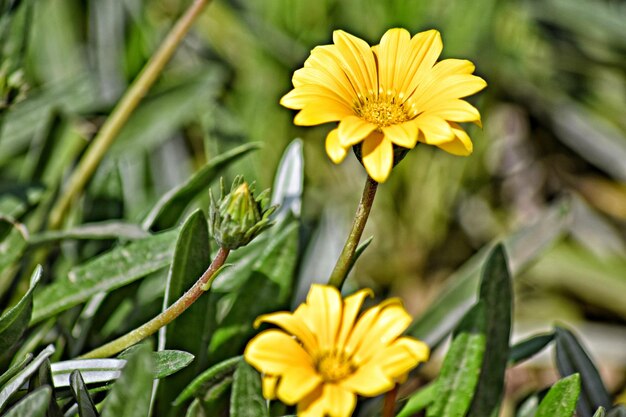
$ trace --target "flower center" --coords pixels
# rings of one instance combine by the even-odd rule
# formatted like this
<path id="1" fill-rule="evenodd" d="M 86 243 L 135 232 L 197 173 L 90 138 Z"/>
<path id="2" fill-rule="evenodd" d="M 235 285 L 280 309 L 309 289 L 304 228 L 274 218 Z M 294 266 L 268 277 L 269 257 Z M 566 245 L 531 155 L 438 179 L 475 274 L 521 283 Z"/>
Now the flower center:
<path id="1" fill-rule="evenodd" d="M 343 352 L 331 351 L 321 354 L 316 361 L 316 369 L 325 382 L 332 382 L 340 380 L 352 374 L 357 369 Z"/>
<path id="2" fill-rule="evenodd" d="M 394 94 L 382 94 L 377 96 L 371 96 L 365 97 L 355 104 L 354 109 L 356 114 L 360 117 L 380 127 L 384 127 L 402 123 L 412 118 L 413 109 L 407 102 L 403 102 Z"/>

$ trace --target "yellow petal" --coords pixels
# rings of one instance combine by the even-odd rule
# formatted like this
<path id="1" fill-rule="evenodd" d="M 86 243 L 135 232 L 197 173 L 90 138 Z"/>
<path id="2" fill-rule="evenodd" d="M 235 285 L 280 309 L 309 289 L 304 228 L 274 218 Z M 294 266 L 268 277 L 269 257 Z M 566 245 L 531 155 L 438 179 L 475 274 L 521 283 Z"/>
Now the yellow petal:
<path id="1" fill-rule="evenodd" d="M 347 74 L 349 78 L 355 86 L 356 91 L 364 95 L 377 91 L 377 71 L 373 53 L 370 47 L 365 41 L 345 32 L 340 30 L 333 31 L 333 41 L 336 46 L 339 53 L 339 57 L 342 61 L 344 70 Z"/>
<path id="2" fill-rule="evenodd" d="M 308 326 L 300 319 L 293 314 L 288 312 L 278 312 L 259 316 L 255 321 L 254 326 L 257 327 L 263 322 L 273 324 L 279 326 L 287 332 L 295 336 L 304 346 L 308 352 L 314 352 L 318 349 L 316 338 Z"/>
<path id="3" fill-rule="evenodd" d="M 443 46 L 440 33 L 434 29 L 416 34 L 411 40 L 410 47 L 410 52 L 407 56 L 406 61 L 406 74 L 399 91 L 404 93 L 404 97 L 408 98 L 424 80 L 425 74 L 431 71 L 433 66 L 441 53 Z"/>
<path id="4" fill-rule="evenodd" d="M 346 99 L 327 87 L 318 85 L 303 85 L 303 86 L 295 88 L 280 99 L 280 104 L 288 108 L 295 109 L 302 109 L 308 105 L 322 105 L 327 102 L 335 102 L 340 105 L 345 106 L 349 111 L 351 108 L 351 104 Z"/>
<path id="5" fill-rule="evenodd" d="M 299 403 L 297 407 L 297 413 L 298 417 L 326 417 L 325 406 L 325 401 L 322 401 L 323 387 L 319 386 Z"/>
<path id="6" fill-rule="evenodd" d="M 367 310 L 360 316 L 353 329 L 344 348 L 346 353 L 349 355 L 354 355 L 357 350 L 359 349 L 362 344 L 367 344 L 369 339 L 369 333 L 379 314 L 382 310 L 390 305 L 397 305 L 401 303 L 398 299 L 392 298 L 385 301 Z"/>
<path id="7" fill-rule="evenodd" d="M 294 72 L 293 79 L 294 87 L 298 88 L 305 85 L 317 85 L 326 87 L 335 92 L 346 100 L 353 102 L 357 97 L 352 86 L 343 71 L 333 73 L 328 70 L 328 67 L 305 67 Z"/>
<path id="8" fill-rule="evenodd" d="M 423 134 L 425 143 L 435 145 L 439 145 L 443 143 L 448 142 L 454 139 L 454 134 L 448 122 L 439 117 L 427 115 L 421 115 L 416 119 L 420 130 Z"/>
<path id="9" fill-rule="evenodd" d="M 359 367 L 353 374 L 339 382 L 344 388 L 363 396 L 376 396 L 388 391 L 394 387 L 394 382 L 386 376 L 380 365 L 374 363 L 374 362 L 370 362 L 363 366 Z"/>
<path id="10" fill-rule="evenodd" d="M 439 117 L 446 120 L 456 122 L 476 122 L 480 123 L 480 113 L 476 108 L 464 100 L 456 99 L 452 100 L 440 102 L 437 106 L 427 109 L 423 114 Z"/>
<path id="11" fill-rule="evenodd" d="M 340 145 L 345 148 L 352 146 L 360 142 L 372 132 L 376 129 L 375 125 L 362 119 L 354 115 L 343 118 L 339 124 L 338 131 L 338 136 Z"/>
<path id="12" fill-rule="evenodd" d="M 449 142 L 436 145 L 440 148 L 449 153 L 460 156 L 466 156 L 472 153 L 473 149 L 473 144 L 470 138 L 464 130 L 459 126 L 453 123 L 452 122 L 451 127 L 455 136 L 453 140 Z"/>
<path id="13" fill-rule="evenodd" d="M 356 405 L 356 396 L 351 391 L 347 390 L 341 386 L 329 383 L 328 384 L 324 384 L 322 397 L 319 400 L 324 403 L 324 407 L 327 413 L 332 417 L 350 417 Z"/>
<path id="14" fill-rule="evenodd" d="M 458 59 L 445 59 L 436 63 L 433 68 L 434 75 L 438 77 L 446 75 L 459 74 L 471 74 L 475 71 L 475 66 L 472 62 L 468 60 Z"/>
<path id="15" fill-rule="evenodd" d="M 362 148 L 362 160 L 366 170 L 371 178 L 380 183 L 385 182 L 391 171 L 393 164 L 393 149 L 391 141 L 384 137 L 383 133 L 377 132 L 373 132 L 364 140 Z"/>
<path id="16" fill-rule="evenodd" d="M 302 109 L 294 118 L 294 124 L 302 126 L 311 126 L 340 120 L 353 114 L 352 110 L 341 104 L 335 101 L 328 100 L 324 101 L 320 101 L 315 105 L 309 105 Z"/>
<path id="17" fill-rule="evenodd" d="M 427 88 L 419 90 L 413 97 L 417 108 L 425 110 L 436 106 L 441 102 L 465 97 L 476 93 L 486 87 L 486 82 L 481 78 L 473 75 L 461 74 L 456 74 L 448 76 L 436 78 L 434 82 Z"/>
<path id="18" fill-rule="evenodd" d="M 283 374 L 279 382 L 276 393 L 278 399 L 289 405 L 294 405 L 318 387 L 322 382 L 321 377 L 313 370 L 309 368 L 291 368 Z M 274 349 L 281 349 L 281 346 L 275 346 Z"/>
<path id="19" fill-rule="evenodd" d="M 308 294 L 306 302 L 309 308 L 309 311 L 315 321 L 315 325 L 312 329 L 317 338 L 321 351 L 331 350 L 335 345 L 341 319 L 343 306 L 341 296 L 338 290 L 333 286 L 313 284 Z"/>
<path id="20" fill-rule="evenodd" d="M 386 138 L 395 144 L 402 147 L 410 149 L 414 148 L 417 142 L 418 136 L 418 125 L 415 120 L 413 120 L 399 124 L 391 125 L 382 128 Z"/>
<path id="21" fill-rule="evenodd" d="M 273 400 L 276 399 L 276 386 L 278 381 L 278 377 L 269 375 L 263 375 L 262 380 L 262 393 L 263 397 L 269 400 Z"/>
<path id="22" fill-rule="evenodd" d="M 326 152 L 330 159 L 336 164 L 338 164 L 342 162 L 347 154 L 347 149 L 341 146 L 338 135 L 338 129 L 332 129 L 329 133 L 326 138 L 325 146 Z"/>
<path id="23" fill-rule="evenodd" d="M 353 329 L 355 321 L 365 297 L 374 295 L 371 289 L 363 289 L 345 298 L 343 308 L 343 316 L 339 334 L 337 338 L 337 345 L 338 349 L 343 350 L 345 344 Z"/>
<path id="24" fill-rule="evenodd" d="M 282 375 L 286 372 L 292 372 L 295 368 L 304 372 L 314 371 L 314 365 L 311 357 L 292 337 L 281 331 L 272 329 L 260 333 L 251 340 L 246 347 L 244 354 L 245 360 L 253 366 L 260 372 L 278 376 Z M 275 348 L 280 345 L 280 349 Z"/>
<path id="25" fill-rule="evenodd" d="M 398 81 L 402 81 L 406 70 L 404 56 L 409 48 L 411 37 L 407 30 L 399 28 L 394 28 L 387 31 L 383 36 L 377 51 L 379 76 L 379 92 L 383 93 L 394 90 L 402 85 L 397 85 Z"/>
<path id="26" fill-rule="evenodd" d="M 418 364 L 427 360 L 429 356 L 429 349 L 426 344 L 420 341 L 406 337 L 397 340 L 389 346 L 379 352 L 376 356 L 372 358 L 372 362 L 380 365 L 382 371 L 389 379 L 396 380 L 400 378 L 418 365 Z"/>
<path id="27" fill-rule="evenodd" d="M 399 303 L 390 304 L 381 309 L 376 317 L 370 325 L 367 334 L 367 338 L 353 354 L 353 360 L 357 363 L 362 363 L 377 355 L 389 345 L 392 341 L 400 336 L 412 322 L 412 318 L 406 311 L 402 305 Z"/>

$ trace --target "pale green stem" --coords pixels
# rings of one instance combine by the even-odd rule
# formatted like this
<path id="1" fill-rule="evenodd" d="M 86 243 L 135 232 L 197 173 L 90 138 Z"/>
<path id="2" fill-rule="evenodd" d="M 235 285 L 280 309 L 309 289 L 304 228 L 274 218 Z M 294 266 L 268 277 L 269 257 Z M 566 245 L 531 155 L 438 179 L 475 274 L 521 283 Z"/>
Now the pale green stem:
<path id="1" fill-rule="evenodd" d="M 224 264 L 231 250 L 221 247 L 211 264 L 208 268 L 192 287 L 174 303 L 159 315 L 141 326 L 114 340 L 81 356 L 82 359 L 89 358 L 105 358 L 116 354 L 150 336 L 171 322 L 181 314 L 188 308 L 207 290 L 216 274 Z"/>
<path id="2" fill-rule="evenodd" d="M 338 288 L 342 287 L 343 283 L 346 278 L 352 264 L 354 255 L 359 243 L 371 209 L 377 189 L 378 183 L 368 176 L 364 188 L 363 192 L 352 226 L 351 230 L 346 242 L 332 273 L 329 280 L 329 284 Z"/>
<path id="3" fill-rule="evenodd" d="M 60 228 L 70 205 L 76 196 L 80 194 L 93 175 L 101 161 L 134 110 L 156 80 L 195 20 L 204 8 L 212 0 L 194 0 L 185 13 L 179 19 L 170 31 L 156 52 L 155 52 L 115 107 L 110 115 L 104 123 L 68 180 L 67 185 L 52 208 L 49 220 L 49 228 L 54 230 Z"/>

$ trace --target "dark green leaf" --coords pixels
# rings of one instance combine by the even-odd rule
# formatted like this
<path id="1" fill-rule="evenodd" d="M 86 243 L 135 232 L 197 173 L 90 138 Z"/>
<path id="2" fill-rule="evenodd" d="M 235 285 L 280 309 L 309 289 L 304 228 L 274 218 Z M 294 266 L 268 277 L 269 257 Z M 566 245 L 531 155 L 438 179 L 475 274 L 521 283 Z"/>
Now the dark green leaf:
<path id="1" fill-rule="evenodd" d="M 269 417 L 269 411 L 261 391 L 261 379 L 260 375 L 257 371 L 244 361 L 240 361 L 234 374 L 234 378 L 231 397 L 230 412 L 230 417 Z"/>
<path id="2" fill-rule="evenodd" d="M 210 335 L 208 331 L 209 315 L 209 297 L 205 295 L 200 298 L 179 317 L 160 331 L 159 336 L 159 349 L 174 349 L 189 352 L 196 356 L 196 361 L 193 366 L 166 380 L 160 381 L 157 393 L 159 399 L 156 410 L 158 415 L 164 416 L 171 412 L 171 403 L 180 392 L 180 388 L 186 386 L 206 365 L 206 353 Z M 164 310 L 182 296 L 203 274 L 211 262 L 207 221 L 201 210 L 197 210 L 188 217 L 181 229 L 176 246 L 173 261 L 167 278 L 163 309 Z"/>
<path id="3" fill-rule="evenodd" d="M 509 362 L 516 364 L 525 360 L 533 356 L 538 353 L 554 340 L 555 334 L 553 333 L 546 334 L 534 335 L 512 346 L 509 355 Z"/>
<path id="4" fill-rule="evenodd" d="M 601 406 L 607 408 L 611 406 L 611 399 L 595 366 L 573 333 L 566 329 L 559 327 L 555 327 L 556 339 L 556 360 L 559 373 L 564 377 L 576 373 L 580 374 L 582 383 L 582 389 L 578 403 L 577 410 L 580 417 L 591 417 L 596 409 Z"/>
<path id="5" fill-rule="evenodd" d="M 15 271 L 16 265 L 21 258 L 27 246 L 26 240 L 27 232 L 23 225 L 0 218 L 0 296 L 6 291 L 7 287 L 11 282 Z"/>
<path id="6" fill-rule="evenodd" d="M 27 382 L 34 373 L 38 371 L 39 367 L 55 352 L 54 346 L 49 345 L 32 361 L 20 372 L 16 375 L 4 386 L 0 392 L 0 411 L 6 407 L 10 398 L 19 391 L 23 384 Z"/>
<path id="7" fill-rule="evenodd" d="M 437 302 L 429 307 L 425 313 L 409 328 L 408 333 L 413 336 L 425 341 L 432 347 L 438 345 L 453 328 L 458 321 L 472 304 L 476 298 L 482 264 L 490 250 L 484 249 L 468 261 L 448 279 L 450 286 L 437 298 Z M 504 245 L 508 253 L 513 277 L 530 264 L 557 239 L 561 236 L 569 222 L 568 211 L 561 202 L 548 211 L 537 223 L 519 230 L 504 240 Z"/>
<path id="8" fill-rule="evenodd" d="M 154 352 L 155 370 L 154 378 L 161 379 L 176 373 L 185 368 L 194 361 L 194 355 L 185 351 L 173 350 L 161 350 L 163 351 Z"/>
<path id="9" fill-rule="evenodd" d="M 427 417 L 461 417 L 465 415 L 470 406 L 475 388 L 478 382 L 486 344 L 485 331 L 486 333 L 485 310 L 484 305 L 479 301 L 475 306 L 471 308 L 461 321 L 455 331 L 453 340 L 444 360 L 440 374 L 435 383 L 437 393 L 434 402 L 427 408 Z"/>
<path id="10" fill-rule="evenodd" d="M 622 405 L 617 405 L 617 406 L 613 408 L 607 413 L 607 417 L 626 417 L 626 406 Z"/>
<path id="11" fill-rule="evenodd" d="M 30 288 L 17 304 L 0 317 L 0 352 L 6 352 L 18 341 L 27 327 L 30 320 L 33 307 L 33 292 L 37 285 L 42 273 L 42 266 L 37 266 L 31 278 L 31 283 Z"/>
<path id="12" fill-rule="evenodd" d="M 184 183 L 166 193 L 159 201 L 146 217 L 143 223 L 143 228 L 147 230 L 163 230 L 174 226 L 189 204 L 200 193 L 208 190 L 210 184 L 219 176 L 221 172 L 233 162 L 251 151 L 259 148 L 259 144 L 254 143 L 243 145 L 224 153 L 209 161 L 207 164 Z"/>
<path id="13" fill-rule="evenodd" d="M 53 387 L 50 363 L 49 359 L 46 359 L 31 377 L 28 383 L 28 390 L 31 391 L 37 388 L 47 386 Z M 48 406 L 47 417 L 64 417 L 62 412 L 57 404 L 57 399 L 54 390 L 53 390 L 50 401 Z"/>
<path id="14" fill-rule="evenodd" d="M 84 224 L 74 228 L 60 231 L 48 231 L 31 236 L 28 240 L 29 245 L 39 245 L 67 239 L 82 239 L 87 240 L 110 239 L 117 239 L 134 240 L 148 237 L 151 235 L 142 229 L 137 225 L 129 223 L 117 221 L 107 221 L 98 223 Z"/>
<path id="15" fill-rule="evenodd" d="M 173 403 L 178 406 L 192 397 L 207 391 L 213 386 L 217 384 L 233 373 L 242 359 L 241 355 L 236 357 L 231 358 L 217 364 L 208 369 L 196 377 L 179 395 Z"/>
<path id="16" fill-rule="evenodd" d="M 368 237 L 366 240 L 359 244 L 355 251 L 354 255 L 351 260 L 349 268 L 348 268 L 346 276 L 348 275 L 354 266 L 356 262 L 363 253 L 371 243 L 373 240 L 373 236 Z"/>
<path id="17" fill-rule="evenodd" d="M 108 252 L 72 269 L 67 279 L 60 280 L 37 291 L 34 297 L 34 307 L 31 325 L 88 300 L 92 296 L 104 291 L 109 291 L 123 286 L 169 265 L 173 253 L 175 241 L 178 231 L 174 230 L 154 235 L 114 249 Z"/>
<path id="18" fill-rule="evenodd" d="M 150 348 L 144 344 L 134 351 L 130 357 L 120 377 L 115 383 L 111 391 L 108 395 L 102 413 L 102 417 L 143 417 L 147 416 L 149 412 L 150 400 L 152 390 L 153 374 L 153 362 Z"/>
<path id="19" fill-rule="evenodd" d="M 511 329 L 512 301 L 512 283 L 508 268 L 508 261 L 503 244 L 498 244 L 488 257 L 482 275 L 479 298 L 484 304 L 487 327 L 486 332 L 486 349 L 479 380 L 468 416 L 478 417 L 498 415 L 499 406 L 504 388 L 504 377 L 509 355 L 509 342 Z"/>
<path id="20" fill-rule="evenodd" d="M 2 387 L 6 382 L 12 378 L 24 368 L 32 359 L 34 355 L 30 354 L 25 355 L 23 359 L 14 364 L 4 373 L 0 377 L 0 387 Z"/>
<path id="21" fill-rule="evenodd" d="M 435 399 L 438 394 L 436 383 L 431 383 L 423 387 L 413 394 L 410 397 L 408 401 L 397 415 L 396 417 L 409 417 L 423 410 L 435 401 Z"/>
<path id="22" fill-rule="evenodd" d="M 23 398 L 15 405 L 2 416 L 4 417 L 42 417 L 46 416 L 52 392 L 52 388 L 45 386 L 35 390 Z"/>
<path id="23" fill-rule="evenodd" d="M 89 393 L 86 385 L 81 375 L 80 371 L 76 370 L 70 374 L 70 382 L 72 394 L 78 405 L 78 412 L 80 417 L 97 417 L 99 416 L 92 399 Z"/>
<path id="24" fill-rule="evenodd" d="M 554 384 L 539 405 L 535 417 L 572 417 L 575 410 L 577 401 L 581 390 L 580 383 L 580 374 L 574 374 L 560 380 Z"/>

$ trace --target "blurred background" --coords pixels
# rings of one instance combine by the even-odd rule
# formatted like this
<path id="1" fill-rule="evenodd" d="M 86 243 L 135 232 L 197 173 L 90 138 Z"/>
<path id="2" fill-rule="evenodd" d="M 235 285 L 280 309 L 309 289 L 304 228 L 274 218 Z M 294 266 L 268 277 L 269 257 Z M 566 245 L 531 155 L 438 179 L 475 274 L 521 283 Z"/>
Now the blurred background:
<path id="1" fill-rule="evenodd" d="M 121 218 L 138 223 L 163 193 L 190 176 L 210 158 L 243 143 L 261 142 L 264 146 L 231 170 L 269 187 L 281 154 L 294 137 L 302 138 L 305 164 L 301 276 L 301 291 L 310 280 L 325 280 L 343 243 L 365 179 L 365 172 L 353 156 L 337 167 L 324 154 L 323 140 L 331 125 L 304 129 L 292 125 L 293 112 L 278 105 L 279 98 L 291 88 L 291 76 L 315 45 L 330 43 L 333 29 L 343 29 L 375 44 L 389 27 L 401 26 L 413 33 L 433 28 L 442 31 L 445 57 L 472 59 L 489 88 L 470 100 L 482 111 L 484 128 L 468 127 L 476 149 L 470 158 L 456 157 L 423 145 L 410 152 L 379 191 L 365 236 L 375 236 L 371 246 L 355 268 L 355 285 L 373 287 L 377 293 L 402 296 L 411 312 L 418 316 L 450 285 L 449 275 L 485 245 L 543 219 L 556 209 L 567 218 L 541 247 L 540 257 L 516 275 L 515 340 L 561 321 L 577 328 L 603 371 L 608 387 L 617 394 L 625 388 L 626 354 L 626 2 L 615 0 L 315 0 L 215 0 L 200 18 L 157 83 L 129 121 L 91 183 L 83 203 L 82 222 Z M 49 190 L 56 190 L 109 112 L 189 2 L 174 0 L 1 0 L 0 5 L 0 192 L 29 206 Z M 509 383 L 512 403 L 552 378 L 549 358 L 513 370 Z M 46 227 L 42 218 L 20 218 L 26 214 L 12 213 L 35 230 Z"/>

